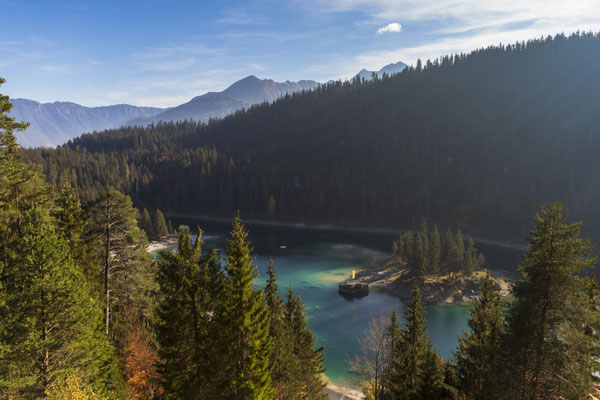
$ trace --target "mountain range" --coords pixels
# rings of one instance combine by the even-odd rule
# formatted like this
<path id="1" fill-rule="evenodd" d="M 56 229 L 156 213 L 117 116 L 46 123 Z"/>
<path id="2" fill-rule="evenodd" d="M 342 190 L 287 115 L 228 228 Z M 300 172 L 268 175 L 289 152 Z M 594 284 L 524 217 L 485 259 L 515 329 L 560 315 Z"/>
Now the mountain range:
<path id="1" fill-rule="evenodd" d="M 391 75 L 396 74 L 401 72 L 408 67 L 405 63 L 401 62 L 393 63 L 385 66 L 378 71 L 371 71 L 363 69 L 357 74 L 353 77 L 356 78 L 370 80 L 372 79 L 373 73 L 377 75 L 380 80 L 384 74 Z"/>
<path id="2" fill-rule="evenodd" d="M 125 104 L 97 107 L 87 107 L 71 102 L 40 103 L 36 101 L 25 99 L 10 99 L 14 106 L 10 115 L 20 121 L 30 122 L 29 128 L 23 132 L 18 132 L 16 136 L 20 144 L 25 147 L 53 147 L 63 143 L 86 132 L 97 131 L 120 127 L 129 120 L 145 116 L 151 117 L 164 110 L 160 108 L 140 107 Z"/>
<path id="3" fill-rule="evenodd" d="M 151 117 L 140 118 L 129 121 L 128 125 L 139 125 L 143 126 L 160 121 L 181 121 L 187 119 L 206 122 L 212 118 L 220 118 L 239 110 L 264 101 L 271 102 L 288 93 L 292 93 L 304 90 L 311 90 L 320 85 L 317 81 L 303 80 L 296 82 L 276 82 L 270 79 L 262 80 L 253 75 L 251 75 L 241 80 L 236 82 L 221 92 L 209 92 L 203 95 L 195 97 L 188 102 L 160 113 Z"/>
<path id="4" fill-rule="evenodd" d="M 191 120 L 207 122 L 210 118 L 221 118 L 243 108 L 248 108 L 253 104 L 273 101 L 282 96 L 304 90 L 312 90 L 319 86 L 318 82 L 309 80 L 277 82 L 270 79 L 260 79 L 251 75 L 236 82 L 221 92 L 211 92 L 192 98 L 189 102 L 170 108 L 139 107 L 125 104 L 97 107 L 87 107 L 70 102 L 41 103 L 26 99 L 12 99 L 14 107 L 10 115 L 18 120 L 29 122 L 30 126 L 26 131 L 17 133 L 17 139 L 23 147 L 56 147 L 84 133 L 116 128 L 123 126 L 144 126 L 161 121 L 176 121 Z M 375 72 L 363 69 L 355 76 L 371 80 L 373 72 L 382 78 L 383 73 L 392 74 L 400 72 L 407 67 L 405 63 L 399 62 L 394 64 L 390 64 Z"/>

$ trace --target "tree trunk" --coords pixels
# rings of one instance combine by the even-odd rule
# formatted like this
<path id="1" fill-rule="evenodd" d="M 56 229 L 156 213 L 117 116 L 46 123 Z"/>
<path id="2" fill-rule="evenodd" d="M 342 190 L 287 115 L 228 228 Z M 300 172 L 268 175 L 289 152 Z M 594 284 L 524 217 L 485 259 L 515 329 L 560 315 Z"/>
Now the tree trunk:
<path id="1" fill-rule="evenodd" d="M 105 332 L 108 337 L 109 333 L 110 309 L 110 289 L 109 280 L 110 258 L 110 221 L 109 206 L 107 202 L 106 209 L 106 220 L 105 235 L 106 249 L 104 270 L 105 288 L 105 299 L 106 303 L 105 310 Z"/>

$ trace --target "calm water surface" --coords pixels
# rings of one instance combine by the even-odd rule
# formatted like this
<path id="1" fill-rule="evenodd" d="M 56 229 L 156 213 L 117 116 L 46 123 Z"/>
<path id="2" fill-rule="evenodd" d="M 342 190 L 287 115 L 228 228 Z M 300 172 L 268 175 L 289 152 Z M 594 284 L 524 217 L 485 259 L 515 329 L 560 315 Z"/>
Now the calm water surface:
<path id="1" fill-rule="evenodd" d="M 305 313 L 319 345 L 325 346 L 327 376 L 333 383 L 352 385 L 353 377 L 348 373 L 346 360 L 358 352 L 357 337 L 362 335 L 372 318 L 391 313 L 394 308 L 402 316 L 405 306 L 403 301 L 384 292 L 372 290 L 367 297 L 350 299 L 340 296 L 337 292 L 337 284 L 351 275 L 351 271 L 370 264 L 373 256 L 389 253 L 391 243 L 397 235 L 389 233 L 361 233 L 342 231 L 304 229 L 248 224 L 249 236 L 254 248 L 255 262 L 260 274 L 256 285 L 264 285 L 269 256 L 273 258 L 278 275 L 280 292 L 284 297 L 290 284 L 301 296 L 306 308 Z M 427 309 L 428 333 L 435 348 L 443 358 L 450 358 L 457 345 L 457 337 L 466 326 L 469 309 L 463 305 L 429 305 Z M 204 231 L 205 245 L 223 249 L 231 224 L 207 220 L 172 218 L 173 225 L 187 224 L 194 230 L 199 224 Z M 478 248 L 482 251 L 493 268 L 515 273 L 520 251 L 496 246 L 479 244 Z"/>

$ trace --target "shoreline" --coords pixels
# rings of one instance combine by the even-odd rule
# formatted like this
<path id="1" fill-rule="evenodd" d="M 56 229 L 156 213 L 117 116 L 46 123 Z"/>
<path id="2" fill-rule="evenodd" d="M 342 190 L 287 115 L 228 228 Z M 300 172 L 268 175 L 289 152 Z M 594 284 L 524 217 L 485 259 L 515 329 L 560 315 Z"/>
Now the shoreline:
<path id="1" fill-rule="evenodd" d="M 407 229 L 393 228 L 378 228 L 374 227 L 360 228 L 347 227 L 331 224 L 308 224 L 301 222 L 295 223 L 291 222 L 271 221 L 251 219 L 246 219 L 242 221 L 247 225 L 269 226 L 283 228 L 289 228 L 301 230 L 330 231 L 338 231 L 358 233 L 387 234 L 401 234 L 411 231 Z M 515 250 L 525 250 L 526 246 L 526 242 L 502 241 L 465 234 L 464 238 L 472 239 L 477 243 L 507 248 Z M 233 219 L 222 217 L 215 217 L 203 215 L 185 214 L 165 212 L 165 215 L 171 217 L 195 219 L 203 220 L 226 223 L 231 223 Z"/>

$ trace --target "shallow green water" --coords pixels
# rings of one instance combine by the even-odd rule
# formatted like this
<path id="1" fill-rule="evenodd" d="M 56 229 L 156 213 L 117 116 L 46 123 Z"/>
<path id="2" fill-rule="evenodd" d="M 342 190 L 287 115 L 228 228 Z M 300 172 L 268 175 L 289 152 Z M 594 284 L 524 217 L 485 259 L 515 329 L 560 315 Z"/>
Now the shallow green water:
<path id="1" fill-rule="evenodd" d="M 346 359 L 358 352 L 357 339 L 368 325 L 371 319 L 382 314 L 389 314 L 395 308 L 401 317 L 405 307 L 402 301 L 383 292 L 372 290 L 367 297 L 350 299 L 340 296 L 337 292 L 338 282 L 349 277 L 353 268 L 368 265 L 374 255 L 385 254 L 395 235 L 302 229 L 248 225 L 260 276 L 257 280 L 257 285 L 264 285 L 265 273 L 269 257 L 273 258 L 279 278 L 280 291 L 284 296 L 290 283 L 300 295 L 305 305 L 307 318 L 319 344 L 325 346 L 327 377 L 336 384 L 352 384 L 352 377 L 347 370 Z M 443 358 L 450 358 L 457 345 L 457 337 L 466 326 L 469 309 L 463 305 L 432 305 L 427 307 L 428 333 L 434 346 Z M 205 245 L 223 249 L 230 224 L 204 220 L 188 220 L 174 218 L 173 223 L 178 225 L 184 223 L 193 227 L 200 225 L 204 231 Z M 486 245 L 479 246 L 493 267 L 513 271 L 518 260 L 518 251 Z"/>

